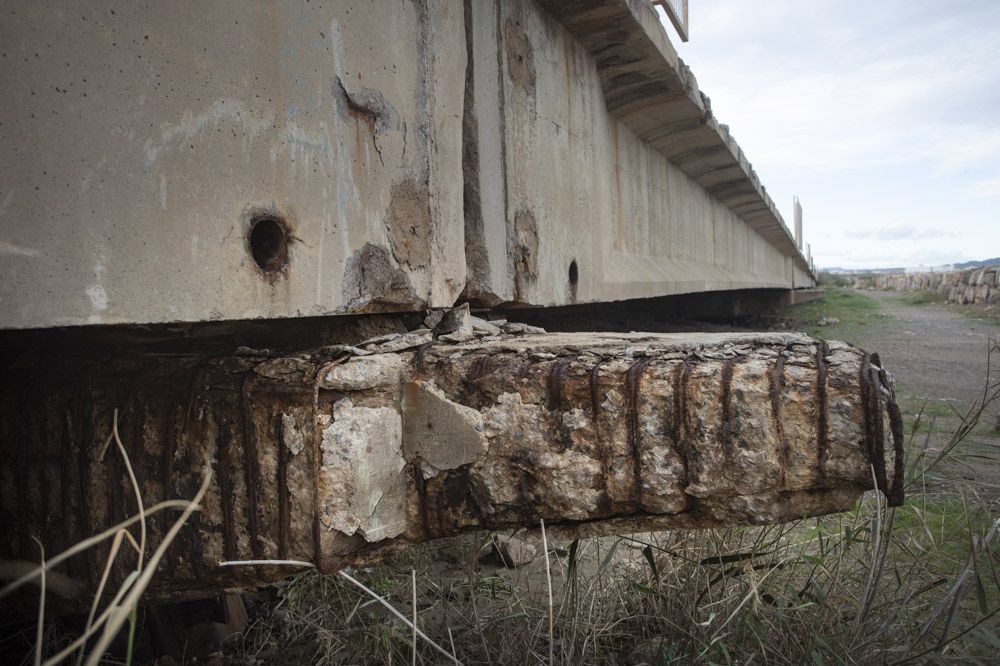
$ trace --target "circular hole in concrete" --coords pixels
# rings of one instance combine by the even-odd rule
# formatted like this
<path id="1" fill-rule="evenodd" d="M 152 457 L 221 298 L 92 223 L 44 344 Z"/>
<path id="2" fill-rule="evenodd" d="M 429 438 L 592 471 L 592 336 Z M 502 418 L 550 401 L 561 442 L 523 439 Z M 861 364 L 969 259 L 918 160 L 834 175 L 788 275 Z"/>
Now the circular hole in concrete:
<path id="1" fill-rule="evenodd" d="M 576 287 L 579 279 L 579 275 L 578 266 L 575 259 L 570 262 L 568 273 L 569 282 L 571 286 Z"/>
<path id="2" fill-rule="evenodd" d="M 249 248 L 254 259 L 259 268 L 266 273 L 275 273 L 280 271 L 285 267 L 288 257 L 287 247 L 288 243 L 288 233 L 284 221 L 274 216 L 269 215 L 254 218 L 251 223 L 249 238 Z"/>

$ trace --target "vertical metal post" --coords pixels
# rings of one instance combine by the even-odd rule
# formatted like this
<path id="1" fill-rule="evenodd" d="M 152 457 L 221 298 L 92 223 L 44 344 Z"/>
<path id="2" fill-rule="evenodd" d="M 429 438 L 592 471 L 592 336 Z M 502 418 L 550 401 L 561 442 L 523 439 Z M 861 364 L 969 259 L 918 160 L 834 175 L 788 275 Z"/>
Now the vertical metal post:
<path id="1" fill-rule="evenodd" d="M 796 244 L 801 251 L 803 247 L 802 209 L 798 197 L 794 197 L 794 235 Z"/>

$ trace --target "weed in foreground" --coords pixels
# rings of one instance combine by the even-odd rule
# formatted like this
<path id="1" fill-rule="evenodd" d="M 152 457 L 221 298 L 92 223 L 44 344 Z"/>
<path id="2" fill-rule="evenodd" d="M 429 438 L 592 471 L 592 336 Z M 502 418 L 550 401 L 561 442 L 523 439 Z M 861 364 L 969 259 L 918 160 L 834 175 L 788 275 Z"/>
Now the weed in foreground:
<path id="1" fill-rule="evenodd" d="M 997 631 L 1000 608 L 1000 494 L 936 480 L 952 466 L 967 464 L 966 441 L 1000 400 L 1000 383 L 988 378 L 979 398 L 961 417 L 961 423 L 940 444 L 932 442 L 922 411 L 911 419 L 907 476 L 908 502 L 890 509 L 878 493 L 868 493 L 853 512 L 773 526 L 679 531 L 561 542 L 542 540 L 542 557 L 522 569 L 481 566 L 479 557 L 491 540 L 481 534 L 447 544 L 430 544 L 368 569 L 327 577 L 311 570 L 279 586 L 276 601 L 261 609 L 234 657 L 238 662 L 339 664 L 438 663 L 444 658 L 461 663 L 838 664 L 871 663 L 992 662 L 1000 648 Z M 135 491 L 139 514 L 47 560 L 0 591 L 0 599 L 18 586 L 35 581 L 42 589 L 35 662 L 56 663 L 89 648 L 85 663 L 98 664 L 112 638 L 134 626 L 135 609 L 168 543 L 195 508 L 206 486 L 192 502 L 168 502 L 145 509 L 115 427 L 110 438 L 124 457 Z M 54 643 L 44 621 L 45 584 L 59 581 L 53 569 L 63 560 L 106 539 L 114 539 L 109 564 L 127 544 L 135 551 L 135 571 L 102 607 L 103 589 L 95 598 L 86 633 L 68 645 Z M 184 508 L 180 518 L 149 559 L 142 558 L 146 516 L 169 507 Z M 1000 465 L 994 453 L 976 450 L 977 465 Z M 139 524 L 138 541 L 129 528 Z M 988 357 L 1000 356 L 996 343 Z"/>
<path id="2" fill-rule="evenodd" d="M 460 663 L 653 664 L 810 664 L 994 662 L 1000 645 L 1000 517 L 998 493 L 969 492 L 964 485 L 936 483 L 934 476 L 963 458 L 965 441 L 1000 398 L 1000 383 L 988 381 L 979 399 L 964 413 L 957 428 L 939 444 L 931 444 L 923 412 L 909 419 L 907 504 L 891 509 L 877 493 L 868 493 L 853 512 L 773 526 L 681 531 L 549 543 L 550 584 L 540 560 L 520 570 L 480 565 L 479 556 L 490 540 L 481 536 L 444 546 L 431 544 L 353 575 L 377 585 L 379 599 L 405 610 L 415 601 L 417 624 Z M 244 637 L 244 653 L 270 660 L 288 645 L 308 646 L 310 664 L 406 663 L 418 656 L 424 663 L 438 663 L 442 656 L 424 642 L 412 640 L 409 628 L 371 596 L 336 578 L 309 571 L 290 582 L 271 611 Z M 1000 465 L 997 457 L 979 454 L 978 465 Z M 416 594 L 411 589 L 413 568 L 418 572 Z M 995 344 L 990 358 L 1000 354 Z"/>
<path id="3" fill-rule="evenodd" d="M 139 601 L 154 575 L 159 562 L 178 533 L 198 506 L 207 491 L 212 473 L 207 469 L 199 491 L 191 501 L 169 500 L 148 507 L 144 506 L 139 484 L 118 431 L 118 413 L 115 409 L 111 433 L 107 438 L 99 458 L 101 461 L 112 443 L 122 457 L 135 497 L 138 513 L 98 534 L 78 543 L 48 560 L 40 542 L 40 563 L 34 567 L 21 567 L 19 563 L 3 562 L 2 577 L 14 579 L 0 590 L 0 601 L 27 584 L 36 584 L 39 588 L 38 618 L 33 653 L 33 664 L 53 666 L 75 657 L 75 663 L 93 666 L 103 662 L 108 648 L 122 631 L 126 631 L 125 664 L 132 664 Z M 62 562 L 110 539 L 111 545 L 100 580 L 92 601 L 84 630 L 69 641 L 58 635 L 45 620 L 47 584 L 50 579 L 61 580 L 66 591 L 72 591 L 74 581 L 52 570 Z M 180 509 L 181 513 L 147 559 L 147 517 L 166 509 Z M 116 590 L 109 589 L 109 575 L 118 559 L 130 557 L 134 562 L 133 569 Z M 9 572 L 23 568 L 29 569 L 21 575 L 7 576 Z M 134 535 L 131 528 L 138 524 L 138 535 Z"/>

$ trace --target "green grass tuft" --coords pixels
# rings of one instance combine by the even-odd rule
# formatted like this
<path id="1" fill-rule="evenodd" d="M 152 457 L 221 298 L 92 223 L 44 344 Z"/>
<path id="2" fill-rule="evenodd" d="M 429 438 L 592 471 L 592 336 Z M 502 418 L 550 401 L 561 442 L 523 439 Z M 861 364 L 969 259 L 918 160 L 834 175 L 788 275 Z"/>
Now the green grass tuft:
<path id="1" fill-rule="evenodd" d="M 790 308 L 784 315 L 800 323 L 805 332 L 814 337 L 831 337 L 830 331 L 842 331 L 854 326 L 865 326 L 883 321 L 889 316 L 882 312 L 877 302 L 860 291 L 836 287 L 828 287 L 825 295 L 822 299 Z M 820 326 L 819 321 L 824 318 L 840 320 L 836 325 Z"/>
<path id="2" fill-rule="evenodd" d="M 927 291 L 922 291 L 910 292 L 906 294 L 903 300 L 907 303 L 911 305 L 943 304 L 946 300 L 945 296 L 936 291 L 925 290 Z"/>

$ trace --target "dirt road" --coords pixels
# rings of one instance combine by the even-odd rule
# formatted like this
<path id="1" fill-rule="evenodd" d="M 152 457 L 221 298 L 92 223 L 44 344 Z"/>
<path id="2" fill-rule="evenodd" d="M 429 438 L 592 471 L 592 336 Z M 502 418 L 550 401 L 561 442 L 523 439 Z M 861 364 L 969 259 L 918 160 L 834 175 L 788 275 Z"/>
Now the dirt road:
<path id="1" fill-rule="evenodd" d="M 876 301 L 885 315 L 866 326 L 854 327 L 844 331 L 846 341 L 879 353 L 885 365 L 897 380 L 899 397 L 909 404 L 926 401 L 951 403 L 961 410 L 977 397 L 983 388 L 987 372 L 987 352 L 990 339 L 1000 340 L 1000 325 L 971 317 L 961 311 L 962 306 L 935 303 L 913 304 L 904 293 L 872 291 L 862 293 Z M 838 327 L 831 327 L 824 332 L 824 337 L 838 338 Z M 994 366 L 992 373 L 994 379 L 1000 376 L 1000 368 Z"/>
<path id="2" fill-rule="evenodd" d="M 879 354 L 885 366 L 896 379 L 898 399 L 904 413 L 906 433 L 913 433 L 917 413 L 923 414 L 918 431 L 911 440 L 910 459 L 917 455 L 917 448 L 926 448 L 931 452 L 944 448 L 963 422 L 961 417 L 982 394 L 988 370 L 987 359 L 990 340 L 1000 340 L 1000 325 L 993 321 L 974 318 L 962 306 L 939 303 L 917 303 L 909 293 L 866 291 L 851 294 L 855 305 L 870 308 L 870 313 L 857 317 L 846 317 L 841 324 L 820 328 L 820 336 L 830 339 L 840 339 Z M 977 424 L 960 444 L 924 481 L 924 491 L 949 494 L 958 490 L 967 498 L 974 498 L 980 506 L 992 505 L 1000 495 L 1000 406 L 994 402 L 987 407 Z M 1000 380 L 1000 353 L 993 353 L 993 367 L 989 369 L 993 382 Z M 823 312 L 823 306 L 818 303 L 817 311 Z M 862 299 L 873 299 L 875 307 L 869 302 Z M 934 459 L 932 453 L 924 461 Z"/>

